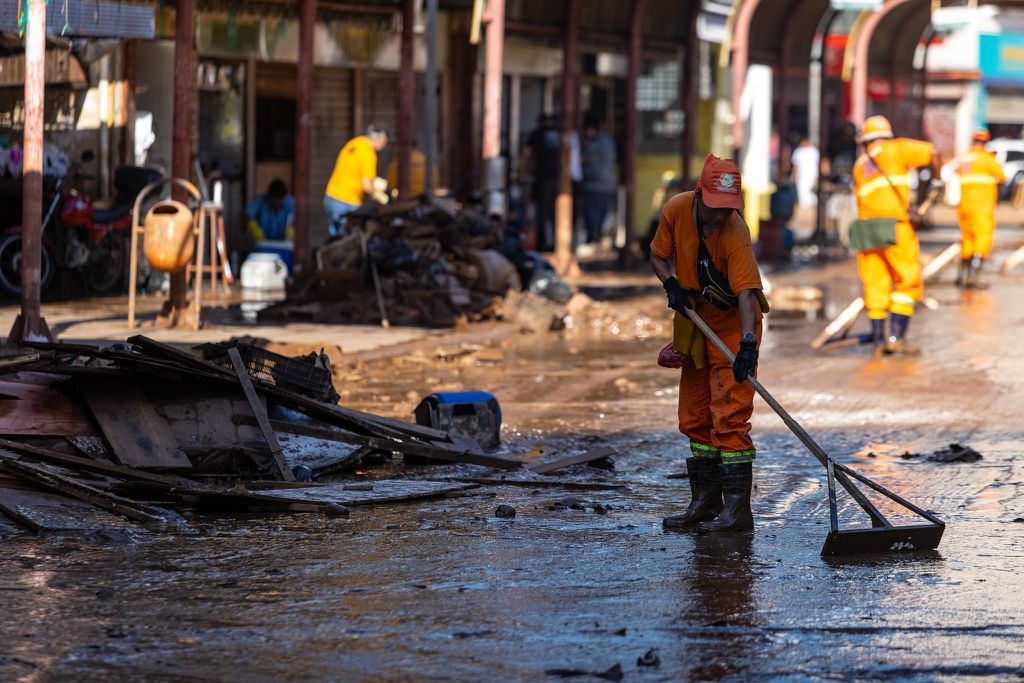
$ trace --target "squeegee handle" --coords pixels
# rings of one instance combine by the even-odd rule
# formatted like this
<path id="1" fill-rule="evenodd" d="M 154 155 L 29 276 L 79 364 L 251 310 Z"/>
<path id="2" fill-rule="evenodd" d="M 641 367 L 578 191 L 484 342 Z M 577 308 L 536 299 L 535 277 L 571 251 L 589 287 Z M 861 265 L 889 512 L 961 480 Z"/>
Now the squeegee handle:
<path id="1" fill-rule="evenodd" d="M 779 416 L 792 432 L 819 461 L 824 467 L 828 468 L 831 460 L 824 450 L 761 384 L 752 374 L 747 379 L 754 389 Z M 706 339 L 710 340 L 730 362 L 734 362 L 736 356 L 692 308 L 685 307 L 686 314 L 704 335 Z"/>

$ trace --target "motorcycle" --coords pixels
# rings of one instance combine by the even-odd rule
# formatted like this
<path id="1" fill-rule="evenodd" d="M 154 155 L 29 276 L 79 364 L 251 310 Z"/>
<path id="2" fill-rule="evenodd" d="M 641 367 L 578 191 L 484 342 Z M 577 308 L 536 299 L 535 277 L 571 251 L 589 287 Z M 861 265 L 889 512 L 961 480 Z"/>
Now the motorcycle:
<path id="1" fill-rule="evenodd" d="M 88 294 L 109 294 L 121 290 L 125 285 L 132 224 L 132 205 L 137 195 L 145 186 L 161 177 L 160 172 L 140 167 L 124 166 L 115 169 L 114 180 L 116 192 L 115 200 L 110 208 L 97 208 L 89 197 L 73 189 L 66 189 L 66 178 L 49 179 L 43 184 L 52 186 L 43 225 L 40 283 L 43 290 L 52 284 L 57 269 L 79 272 Z M 8 229 L 0 240 L 0 286 L 6 293 L 17 296 L 21 291 L 21 273 L 22 231 L 20 225 Z"/>

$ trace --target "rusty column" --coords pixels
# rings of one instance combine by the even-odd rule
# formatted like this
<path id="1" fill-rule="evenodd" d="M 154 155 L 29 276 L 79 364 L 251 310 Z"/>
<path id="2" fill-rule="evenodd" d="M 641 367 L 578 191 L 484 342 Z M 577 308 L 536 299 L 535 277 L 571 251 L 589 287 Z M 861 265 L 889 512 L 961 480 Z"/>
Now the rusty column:
<path id="1" fill-rule="evenodd" d="M 484 78 L 482 156 L 484 172 L 484 187 L 488 212 L 493 215 L 505 215 L 505 200 L 506 170 L 501 154 L 501 128 L 503 101 L 503 71 L 505 16 L 505 0 L 490 0 L 487 4 L 487 24 L 485 38 L 485 69 Z"/>
<path id="2" fill-rule="evenodd" d="M 29 0 L 28 7 L 25 43 L 24 119 L 23 142 L 23 194 L 21 288 L 21 313 L 12 327 L 8 341 L 15 346 L 25 339 L 53 339 L 40 311 L 42 240 L 42 181 L 45 65 L 45 14 L 46 0 Z"/>
<path id="3" fill-rule="evenodd" d="M 619 254 L 618 265 L 623 269 L 631 266 L 635 236 L 634 214 L 636 205 L 636 151 L 637 141 L 636 130 L 638 119 L 636 94 L 642 56 L 642 24 L 647 0 L 634 0 L 631 15 L 628 71 L 626 84 L 625 125 L 622 177 L 626 197 L 625 218 L 625 242 Z"/>
<path id="4" fill-rule="evenodd" d="M 121 139 L 121 163 L 127 165 L 135 165 L 135 123 L 137 110 L 136 101 L 137 63 L 137 40 L 127 40 L 124 45 L 123 52 L 124 84 L 123 95 L 124 129 Z"/>
<path id="5" fill-rule="evenodd" d="M 695 106 L 696 94 L 694 84 L 694 75 L 696 60 L 696 49 L 698 45 L 696 34 L 696 22 L 700 12 L 700 8 L 698 2 L 691 2 L 686 17 L 688 30 L 686 43 L 682 50 L 680 93 L 684 119 L 684 127 L 681 133 L 681 178 L 684 182 L 688 181 L 692 171 L 691 167 L 693 154 L 694 136 L 696 131 L 695 116 Z"/>
<path id="6" fill-rule="evenodd" d="M 410 196 L 411 153 L 414 135 L 413 126 L 413 114 L 415 102 L 414 32 L 416 0 L 404 0 L 402 16 L 402 30 L 401 34 L 398 100 L 398 121 L 396 150 L 397 166 L 397 189 L 400 200 Z"/>
<path id="7" fill-rule="evenodd" d="M 193 53 L 194 49 L 194 0 L 179 0 L 176 6 L 174 73 L 174 98 L 172 144 L 172 176 L 188 180 L 191 176 L 191 163 L 192 105 L 195 80 Z M 187 326 L 190 321 L 180 320 L 182 314 L 187 316 L 188 290 L 185 271 L 170 275 L 170 298 L 160 316 L 168 319 L 171 325 L 180 324 Z M 188 195 L 178 187 L 174 192 L 176 200 L 187 201 Z"/>
<path id="8" fill-rule="evenodd" d="M 854 58 L 853 76 L 851 86 L 851 118 L 858 126 L 862 126 L 866 117 L 867 103 L 867 86 L 869 71 L 869 51 L 873 35 L 877 27 L 885 17 L 893 8 L 908 2 L 908 0 L 886 0 L 885 6 L 874 12 L 868 17 L 856 39 Z"/>
<path id="9" fill-rule="evenodd" d="M 731 99 L 733 119 L 732 126 L 732 139 L 733 155 L 737 163 L 741 161 L 745 130 L 741 114 L 741 101 L 749 57 L 749 46 L 750 28 L 754 14 L 761 0 L 743 0 L 743 4 L 739 7 L 733 33 L 731 76 L 732 88 Z"/>
<path id="10" fill-rule="evenodd" d="M 575 68 L 578 57 L 578 28 L 579 0 L 568 0 L 566 12 L 566 22 L 563 57 L 562 94 L 561 112 L 562 146 L 559 193 L 556 200 L 555 223 L 555 244 L 554 265 L 560 274 L 567 274 L 577 268 L 572 252 L 573 210 L 573 194 L 570 164 L 571 137 L 575 129 L 576 114 L 577 86 L 575 76 Z"/>
<path id="11" fill-rule="evenodd" d="M 310 191 L 311 142 L 313 121 L 312 110 L 314 70 L 314 41 L 316 14 L 316 0 L 300 0 L 299 52 L 296 76 L 296 129 L 293 177 L 293 193 L 295 200 L 294 262 L 296 271 L 301 272 L 309 261 L 310 241 L 309 235 L 310 219 Z"/>

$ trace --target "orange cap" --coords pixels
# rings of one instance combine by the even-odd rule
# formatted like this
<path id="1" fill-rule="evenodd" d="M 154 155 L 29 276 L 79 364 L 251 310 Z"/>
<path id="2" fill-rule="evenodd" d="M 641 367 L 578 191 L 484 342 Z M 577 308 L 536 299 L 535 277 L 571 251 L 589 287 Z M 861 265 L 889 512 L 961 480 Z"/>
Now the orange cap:
<path id="1" fill-rule="evenodd" d="M 976 141 L 987 142 L 991 140 L 991 136 L 990 132 L 986 129 L 978 129 L 974 134 L 973 139 Z"/>
<path id="2" fill-rule="evenodd" d="M 706 160 L 696 189 L 701 192 L 702 200 L 707 207 L 714 208 L 728 208 L 739 210 L 744 209 L 740 172 L 735 163 L 730 159 L 722 159 L 709 154 Z"/>

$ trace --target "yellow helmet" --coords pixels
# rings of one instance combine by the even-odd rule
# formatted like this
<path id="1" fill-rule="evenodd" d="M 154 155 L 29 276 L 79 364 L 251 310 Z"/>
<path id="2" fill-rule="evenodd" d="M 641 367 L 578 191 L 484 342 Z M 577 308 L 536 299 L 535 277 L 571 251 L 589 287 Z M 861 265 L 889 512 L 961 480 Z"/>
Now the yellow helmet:
<path id="1" fill-rule="evenodd" d="M 870 117 L 865 121 L 861 138 L 861 142 L 868 142 L 879 139 L 885 139 L 894 137 L 891 125 L 886 117 L 880 115 L 876 115 Z"/>

